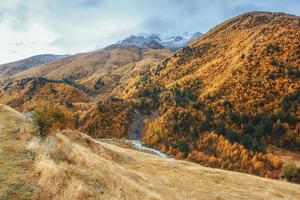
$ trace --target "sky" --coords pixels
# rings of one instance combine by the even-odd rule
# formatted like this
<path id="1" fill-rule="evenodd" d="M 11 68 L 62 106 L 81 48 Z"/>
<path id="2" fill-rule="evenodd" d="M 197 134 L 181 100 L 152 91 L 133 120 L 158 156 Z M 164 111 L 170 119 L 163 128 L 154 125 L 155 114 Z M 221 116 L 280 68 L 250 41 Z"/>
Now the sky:
<path id="1" fill-rule="evenodd" d="M 55 54 L 73 54 L 95 50 L 96 46 L 103 47 L 114 43 L 130 35 L 142 32 L 149 33 L 157 33 L 163 36 L 188 32 L 200 32 L 204 33 L 218 24 L 232 17 L 248 11 L 263 11 L 286 12 L 291 14 L 300 15 L 300 0 L 184 0 L 0 0 L 0 64 L 9 62 L 21 59 L 35 55 L 48 53 Z"/>

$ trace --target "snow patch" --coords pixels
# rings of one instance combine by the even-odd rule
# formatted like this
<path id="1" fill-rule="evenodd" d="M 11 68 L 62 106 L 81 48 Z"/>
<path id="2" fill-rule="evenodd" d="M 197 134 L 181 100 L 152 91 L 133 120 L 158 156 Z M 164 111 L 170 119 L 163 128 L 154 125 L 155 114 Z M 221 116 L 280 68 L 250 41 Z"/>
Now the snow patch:
<path id="1" fill-rule="evenodd" d="M 123 40 L 120 41 L 116 44 L 119 44 L 127 46 L 136 46 L 142 48 L 153 48 L 153 46 L 157 48 L 159 47 L 159 44 L 162 48 L 166 48 L 171 50 L 174 51 L 178 49 L 182 48 L 186 46 L 191 42 L 195 40 L 201 36 L 202 34 L 199 32 L 191 33 L 185 32 L 185 33 L 177 35 L 169 35 L 165 37 L 162 37 L 158 34 L 139 33 L 139 34 L 129 36 Z"/>

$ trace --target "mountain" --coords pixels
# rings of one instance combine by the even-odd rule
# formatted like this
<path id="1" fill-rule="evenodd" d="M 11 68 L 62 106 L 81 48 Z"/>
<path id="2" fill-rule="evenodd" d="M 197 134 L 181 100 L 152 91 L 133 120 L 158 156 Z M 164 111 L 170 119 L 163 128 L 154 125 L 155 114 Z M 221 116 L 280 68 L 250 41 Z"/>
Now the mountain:
<path id="1" fill-rule="evenodd" d="M 40 77 L 38 78 L 27 78 L 9 83 L 3 87 L 0 87 L 0 103 L 8 105 L 13 107 L 24 112 L 33 110 L 37 106 L 42 102 L 50 102 L 53 104 L 62 104 L 71 109 L 75 109 L 75 104 L 85 104 L 91 102 L 91 98 L 84 92 L 81 86 L 73 82 L 66 80 L 60 81 L 47 79 Z"/>
<path id="2" fill-rule="evenodd" d="M 157 34 L 151 34 L 141 33 L 136 35 L 132 35 L 117 43 L 119 44 L 127 46 L 131 46 L 131 45 L 140 47 L 145 48 L 166 48 L 172 51 L 175 51 L 179 49 L 184 47 L 194 40 L 201 36 L 202 34 L 198 32 L 194 33 L 187 33 L 187 32 L 181 35 L 173 35 L 162 38 Z"/>
<path id="3" fill-rule="evenodd" d="M 19 80 L 30 77 L 43 77 L 55 80 L 71 80 L 83 86 L 86 92 L 93 96 L 99 96 L 104 97 L 110 95 L 114 89 L 116 90 L 125 82 L 138 75 L 140 71 L 148 70 L 149 67 L 158 63 L 172 54 L 166 49 L 159 49 L 141 48 L 133 46 L 112 45 L 100 50 L 92 52 L 79 54 L 49 63 L 43 64 L 21 72 L 11 77 L 14 80 Z"/>
<path id="4" fill-rule="evenodd" d="M 147 44 L 156 43 L 158 43 L 158 45 L 161 41 L 160 36 L 157 34 L 151 34 L 141 33 L 137 35 L 132 35 L 126 38 L 121 41 L 118 42 L 118 44 L 126 46 L 136 46 L 142 48 L 147 48 Z"/>
<path id="5" fill-rule="evenodd" d="M 198 32 L 192 33 L 185 32 L 184 34 L 175 36 L 169 36 L 161 40 L 161 45 L 164 47 L 173 51 L 175 51 L 186 46 L 191 42 L 197 39 L 201 36 L 202 36 L 202 33 Z"/>
<path id="6" fill-rule="evenodd" d="M 32 68 L 10 77 L 10 82 L 3 83 L 0 92 L 0 102 L 10 105 L 21 111 L 36 110 L 41 105 L 39 99 L 59 107 L 75 119 L 77 129 L 95 138 L 138 138 L 145 145 L 156 149 L 178 159 L 184 159 L 206 166 L 253 174 L 265 177 L 280 179 L 287 161 L 272 153 L 281 149 L 299 156 L 299 120 L 300 116 L 299 109 L 299 67 L 300 62 L 299 17 L 283 13 L 251 12 L 232 18 L 217 26 L 210 31 L 173 54 L 167 49 L 141 48 L 131 43 L 137 39 L 127 40 L 128 45 L 116 44 L 94 52 L 80 54 Z M 140 45 L 145 43 L 143 37 L 138 39 Z M 150 36 L 155 42 L 158 36 Z M 54 118 L 61 115 L 54 114 Z M 59 126 L 66 128 L 75 127 Z"/>
<path id="7" fill-rule="evenodd" d="M 140 108 L 140 112 L 146 115 L 156 112 L 156 117 L 146 121 L 143 130 L 143 143 L 181 159 L 187 159 L 208 166 L 257 174 L 262 176 L 279 177 L 278 170 L 281 164 L 271 155 L 266 154 L 270 145 L 293 151 L 299 151 L 300 141 L 299 121 L 300 117 L 299 108 L 300 89 L 299 85 L 300 45 L 300 17 L 283 13 L 253 12 L 234 17 L 217 26 L 189 45 L 180 50 L 136 79 L 137 81 L 126 86 L 118 97 L 138 102 L 136 106 Z"/>
<path id="8" fill-rule="evenodd" d="M 1 173 L 0 186 L 0 198 L 5 199 L 73 199 L 83 200 L 90 199 L 105 199 L 110 200 L 117 199 L 122 200 L 129 199 L 138 200 L 142 199 L 149 200 L 172 199 L 176 200 L 195 199 L 247 199 L 252 200 L 259 199 L 300 199 L 300 185 L 279 181 L 271 180 L 239 173 L 203 167 L 194 163 L 167 158 L 162 158 L 151 153 L 138 151 L 127 146 L 126 148 L 93 139 L 86 135 L 77 131 L 54 131 L 50 134 L 42 138 L 32 134 L 33 126 L 22 114 L 7 106 L 0 104 L 0 141 L 1 151 L 0 155 Z"/>
<path id="9" fill-rule="evenodd" d="M 45 54 L 41 54 L 43 55 L 39 55 L 31 57 L 17 61 L 11 63 L 5 64 L 0 65 L 0 79 L 7 78 L 14 75 L 18 73 L 26 70 L 39 65 L 47 63 L 64 58 L 68 56 L 69 55 L 59 55 Z"/>

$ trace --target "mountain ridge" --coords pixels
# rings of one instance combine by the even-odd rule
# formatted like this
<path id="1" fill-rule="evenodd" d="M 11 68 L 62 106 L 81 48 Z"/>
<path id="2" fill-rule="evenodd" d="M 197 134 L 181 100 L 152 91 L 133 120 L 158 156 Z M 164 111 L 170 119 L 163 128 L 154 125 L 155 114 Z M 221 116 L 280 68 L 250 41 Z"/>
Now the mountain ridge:
<path id="1" fill-rule="evenodd" d="M 177 35 L 171 35 L 163 37 L 162 37 L 158 34 L 152 34 L 144 33 L 134 34 L 129 36 L 122 40 L 117 43 L 118 44 L 129 46 L 132 45 L 144 48 L 150 48 L 154 45 L 157 48 L 166 48 L 172 51 L 175 51 L 186 46 L 188 44 L 202 35 L 203 34 L 199 32 L 191 33 L 185 32 L 185 33 Z"/>
<path id="2" fill-rule="evenodd" d="M 70 55 L 63 55 L 45 54 L 39 54 L 41 55 L 37 55 L 20 60 L 0 65 L 0 78 L 8 78 L 18 73 L 29 69 L 36 66 L 47 63 L 57 60 L 65 58 L 69 56 Z"/>
<path id="3" fill-rule="evenodd" d="M 89 95 L 94 96 L 100 96 L 99 98 L 110 96 L 114 89 L 117 90 L 121 89 L 122 83 L 138 75 L 140 71 L 146 70 L 151 66 L 170 56 L 171 52 L 166 49 L 141 48 L 134 46 L 112 45 L 103 49 L 91 52 L 73 55 L 66 58 L 37 66 L 16 74 L 10 77 L 12 82 L 28 78 L 35 78 L 42 77 L 55 80 L 68 80 L 82 86 Z"/>

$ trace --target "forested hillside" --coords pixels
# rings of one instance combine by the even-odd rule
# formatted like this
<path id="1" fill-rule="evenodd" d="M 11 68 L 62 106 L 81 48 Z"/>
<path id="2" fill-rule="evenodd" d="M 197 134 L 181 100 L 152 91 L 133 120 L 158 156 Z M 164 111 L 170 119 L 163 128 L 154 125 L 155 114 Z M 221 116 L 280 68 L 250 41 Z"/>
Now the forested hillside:
<path id="1" fill-rule="evenodd" d="M 146 113 L 155 110 L 159 111 L 159 116 L 154 121 L 147 124 L 143 140 L 145 144 L 150 145 L 179 158 L 184 158 L 210 166 L 249 172 L 269 176 L 277 176 L 276 169 L 280 168 L 280 164 L 271 154 L 267 154 L 267 146 L 271 144 L 292 150 L 299 151 L 300 141 L 299 124 L 300 76 L 300 17 L 279 13 L 254 12 L 244 14 L 229 20 L 219 25 L 187 47 L 179 51 L 146 73 L 142 74 L 137 81 L 127 86 L 126 90 L 120 96 L 126 98 L 139 99 L 138 107 Z"/>

